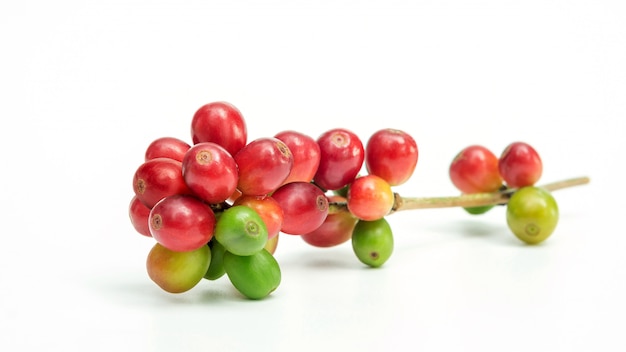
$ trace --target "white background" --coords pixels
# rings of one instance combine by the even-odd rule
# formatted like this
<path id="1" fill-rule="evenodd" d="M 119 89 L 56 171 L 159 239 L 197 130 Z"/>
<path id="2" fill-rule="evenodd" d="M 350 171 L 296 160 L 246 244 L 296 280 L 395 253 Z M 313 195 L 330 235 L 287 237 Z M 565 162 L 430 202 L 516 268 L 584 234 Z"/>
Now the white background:
<path id="1" fill-rule="evenodd" d="M 0 4 L 0 141 L 2 150 L 0 240 L 0 350 L 190 351 L 195 350 L 341 351 L 444 350 L 467 351 L 624 351 L 626 276 L 623 175 L 626 128 L 626 6 L 623 1 L 311 1 L 274 1 L 263 2 L 211 1 L 13 1 Z M 507 229 L 502 207 L 480 217 L 472 217 L 459 209 L 419 210 L 389 216 L 397 244 L 392 258 L 380 270 L 367 269 L 355 259 L 349 243 L 332 249 L 312 248 L 296 237 L 283 236 L 276 254 L 284 277 L 279 289 L 262 302 L 242 299 L 225 277 L 215 282 L 204 281 L 186 294 L 168 295 L 150 281 L 145 271 L 145 258 L 154 241 L 134 233 L 126 212 L 132 195 L 131 178 L 149 142 L 164 135 L 190 140 L 190 118 L 199 106 L 215 100 L 228 100 L 244 112 L 250 140 L 293 128 L 316 137 L 329 128 L 349 127 L 365 141 L 372 132 L 390 126 L 408 131 L 418 142 L 420 157 L 413 179 L 396 190 L 407 196 L 456 195 L 446 172 L 453 155 L 468 144 L 483 144 L 498 154 L 509 143 L 520 139 L 534 145 L 544 159 L 543 183 L 587 174 L 593 180 L 589 185 L 555 192 L 562 216 L 555 234 L 540 246 L 523 246 Z"/>

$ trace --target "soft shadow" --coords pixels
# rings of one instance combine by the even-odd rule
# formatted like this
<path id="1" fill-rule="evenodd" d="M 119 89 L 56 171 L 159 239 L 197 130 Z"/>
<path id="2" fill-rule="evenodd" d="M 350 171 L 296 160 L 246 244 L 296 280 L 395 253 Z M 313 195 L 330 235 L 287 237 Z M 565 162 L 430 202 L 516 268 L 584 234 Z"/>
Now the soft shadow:
<path id="1" fill-rule="evenodd" d="M 489 243 L 510 246 L 528 246 L 516 238 L 507 227 L 506 223 L 502 224 L 498 224 L 486 221 L 478 221 L 471 219 L 466 219 L 437 225 L 437 227 L 431 227 L 431 230 L 447 237 L 447 238 L 478 239 L 488 241 Z"/>
<path id="2" fill-rule="evenodd" d="M 492 223 L 478 221 L 464 220 L 454 222 L 455 228 L 454 229 L 456 233 L 464 236 L 473 237 L 485 237 L 500 236 L 505 229 L 500 225 L 496 225 Z"/>
<path id="3" fill-rule="evenodd" d="M 360 269 L 360 262 L 358 262 L 350 248 L 346 249 L 337 247 L 338 248 L 312 248 L 305 253 L 301 252 L 297 253 L 282 254 L 279 260 L 281 266 L 290 267 L 300 267 L 326 269 L 344 269 L 349 270 Z"/>
<path id="4" fill-rule="evenodd" d="M 119 277 L 101 277 L 100 280 L 90 279 L 82 282 L 85 287 L 92 292 L 93 295 L 109 303 L 134 306 L 160 306 L 165 303 L 176 304 L 196 304 L 200 303 L 205 304 L 218 304 L 221 302 L 229 301 L 234 302 L 246 300 L 230 283 L 226 276 L 214 281 L 203 279 L 194 287 L 188 291 L 180 293 L 170 293 L 163 290 L 147 278 L 139 279 L 129 276 L 121 276 Z"/>

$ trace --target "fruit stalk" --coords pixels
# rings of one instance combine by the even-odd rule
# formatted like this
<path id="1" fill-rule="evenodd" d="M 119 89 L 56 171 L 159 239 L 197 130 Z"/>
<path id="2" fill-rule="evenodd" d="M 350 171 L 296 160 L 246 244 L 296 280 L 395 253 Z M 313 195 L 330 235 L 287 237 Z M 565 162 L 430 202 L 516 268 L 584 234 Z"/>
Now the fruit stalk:
<path id="1" fill-rule="evenodd" d="M 518 188 L 509 188 L 502 191 L 487 193 L 483 193 L 465 194 L 460 196 L 442 197 L 404 197 L 396 193 L 393 207 L 391 213 L 404 210 L 435 208 L 458 207 L 471 207 L 506 204 L 511 196 Z M 568 179 L 541 185 L 542 188 L 548 191 L 554 191 L 562 189 L 586 184 L 590 182 L 589 177 L 579 177 Z"/>

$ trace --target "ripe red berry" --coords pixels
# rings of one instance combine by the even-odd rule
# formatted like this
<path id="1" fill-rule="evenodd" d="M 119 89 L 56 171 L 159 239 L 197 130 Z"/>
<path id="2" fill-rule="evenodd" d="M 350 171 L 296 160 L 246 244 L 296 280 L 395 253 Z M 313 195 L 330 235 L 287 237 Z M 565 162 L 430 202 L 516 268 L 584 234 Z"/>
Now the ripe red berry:
<path id="1" fill-rule="evenodd" d="M 163 157 L 172 159 L 183 162 L 182 161 L 186 152 L 190 149 L 190 145 L 182 140 L 172 137 L 162 137 L 157 139 L 150 143 L 146 150 L 145 155 L 145 160 L 148 160 L 156 158 Z"/>
<path id="2" fill-rule="evenodd" d="M 395 186 L 404 183 L 410 178 L 414 171 L 418 160 L 418 148 L 414 139 L 407 133 L 403 131 L 395 129 L 384 129 L 378 131 L 371 136 L 366 146 L 365 153 L 365 162 L 368 173 L 376 175 L 387 181 L 390 185 Z"/>
<path id="3" fill-rule="evenodd" d="M 301 235 L 301 238 L 307 243 L 313 246 L 320 247 L 332 247 L 346 242 L 351 239 L 352 233 L 358 219 L 345 209 L 332 212 L 329 213 L 321 226 L 311 232 Z M 338 196 L 330 196 L 328 201 L 335 202 L 346 202 L 345 198 Z"/>
<path id="4" fill-rule="evenodd" d="M 186 154 L 182 164 L 182 172 L 185 182 L 195 195 L 207 202 L 213 204 L 222 202 L 228 199 L 236 190 L 238 179 L 238 170 L 237 165 L 233 157 L 223 147 L 211 142 L 203 142 L 193 145 Z"/>
<path id="5" fill-rule="evenodd" d="M 317 185 L 327 190 L 337 190 L 347 185 L 355 179 L 362 167 L 365 155 L 363 144 L 356 134 L 348 130 L 339 128 L 330 130 L 322 134 L 317 140 L 320 150 L 321 155 L 320 162 L 314 181 Z"/>
<path id="6" fill-rule="evenodd" d="M 500 174 L 508 186 L 513 188 L 517 188 L 534 185 L 540 178 L 542 174 L 542 162 L 540 157 L 536 150 L 528 144 L 523 142 L 515 142 L 507 146 L 500 157 L 498 166 Z"/>
<path id="7" fill-rule="evenodd" d="M 168 196 L 179 194 L 189 194 L 191 193 L 184 180 L 182 173 L 182 163 L 173 159 L 165 158 L 157 158 L 146 161 L 138 167 L 133 178 L 133 189 L 136 195 L 148 208 L 152 208 L 158 201 Z"/>
<path id="8" fill-rule="evenodd" d="M 458 153 L 450 164 L 449 171 L 449 176 L 454 186 L 462 192 L 467 194 L 485 192 L 493 192 L 498 190 L 502 185 L 502 180 L 498 168 L 498 158 L 488 149 L 480 145 L 472 145 L 465 148 Z"/>
<path id="9" fill-rule="evenodd" d="M 150 215 L 149 227 L 153 238 L 159 243 L 170 250 L 180 252 L 191 251 L 208 244 L 213 236 L 216 219 L 214 214 L 210 206 L 195 197 L 187 195 L 176 195 L 165 198 L 156 204 L 151 210 Z"/>
<path id="10" fill-rule="evenodd" d="M 251 142 L 239 151 L 234 157 L 239 169 L 239 178 L 237 188 L 245 195 L 251 195 L 260 196 L 265 195 L 273 191 L 280 186 L 289 174 L 293 165 L 293 157 L 289 149 L 284 142 L 275 138 L 260 138 Z"/>
<path id="11" fill-rule="evenodd" d="M 284 183 L 299 181 L 308 182 L 312 180 L 316 173 L 320 162 L 320 148 L 316 141 L 310 136 L 294 131 L 284 131 L 275 135 L 275 138 L 277 138 L 284 142 L 289 148 L 293 156 L 294 160 L 293 166 L 289 175 Z"/>
<path id="12" fill-rule="evenodd" d="M 192 140 L 194 144 L 202 142 L 213 142 L 225 148 L 231 155 L 235 155 L 238 151 L 246 145 L 247 139 L 247 130 L 244 118 L 240 111 L 234 106 L 226 102 L 214 102 L 202 106 L 194 114 L 191 125 L 191 130 Z"/>
<path id="13" fill-rule="evenodd" d="M 152 237 L 149 229 L 149 217 L 150 209 L 141 202 L 137 196 L 133 196 L 130 203 L 129 208 L 129 215 L 131 223 L 137 232 L 147 237 Z"/>
<path id="14" fill-rule="evenodd" d="M 278 203 L 283 210 L 283 223 L 281 231 L 288 234 L 299 235 L 311 232 L 316 229 L 322 224 L 328 213 L 328 200 L 322 191 L 318 187 L 311 183 L 305 182 L 292 182 L 281 186 L 271 195 Z"/>

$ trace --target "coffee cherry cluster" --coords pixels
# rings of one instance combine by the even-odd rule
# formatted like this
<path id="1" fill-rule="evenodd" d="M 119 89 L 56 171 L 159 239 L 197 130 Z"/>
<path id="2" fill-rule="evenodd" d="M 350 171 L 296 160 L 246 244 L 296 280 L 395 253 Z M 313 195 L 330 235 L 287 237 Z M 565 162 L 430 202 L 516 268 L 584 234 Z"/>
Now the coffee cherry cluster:
<path id="1" fill-rule="evenodd" d="M 383 129 L 374 133 L 364 146 L 356 134 L 343 129 L 335 129 L 322 134 L 317 140 L 321 153 L 320 166 L 312 182 L 331 194 L 327 197 L 332 207 L 322 223 L 311 231 L 302 233 L 301 237 L 305 242 L 318 247 L 332 247 L 351 240 L 354 253 L 361 262 L 372 267 L 378 267 L 384 264 L 392 254 L 394 241 L 390 225 L 384 217 L 391 212 L 395 202 L 395 194 L 391 188 L 405 183 L 412 175 L 416 167 L 418 159 L 418 148 L 414 139 L 406 132 L 395 129 Z M 359 174 L 364 163 L 366 171 L 364 175 Z"/>
<path id="2" fill-rule="evenodd" d="M 133 195 L 129 208 L 130 220 L 137 232 L 156 241 L 148 255 L 146 264 L 149 277 L 166 292 L 178 293 L 190 290 L 203 279 L 216 280 L 225 275 L 244 296 L 253 299 L 263 298 L 277 288 L 281 279 L 280 267 L 273 256 L 280 233 L 300 236 L 309 244 L 320 247 L 334 246 L 352 239 L 354 253 L 364 264 L 380 267 L 389 257 L 393 249 L 392 232 L 384 216 L 390 213 L 395 200 L 391 187 L 408 181 L 416 166 L 418 155 L 417 145 L 411 136 L 402 131 L 389 129 L 380 130 L 371 137 L 366 145 L 351 131 L 339 128 L 327 131 L 316 139 L 296 131 L 283 131 L 273 136 L 248 141 L 246 123 L 240 111 L 234 105 L 224 102 L 214 102 L 199 107 L 191 121 L 191 144 L 175 137 L 162 137 L 154 140 L 146 148 L 144 159 L 133 175 Z M 360 175 L 364 164 L 368 174 Z"/>
<path id="3" fill-rule="evenodd" d="M 174 137 L 158 137 L 147 146 L 142 162 L 133 175 L 133 194 L 128 211 L 135 231 L 156 241 L 147 256 L 146 265 L 149 278 L 166 292 L 177 293 L 188 291 L 204 279 L 211 281 L 225 276 L 242 295 L 251 299 L 261 299 L 273 292 L 281 283 L 281 269 L 274 256 L 280 234 L 298 236 L 314 247 L 331 247 L 350 241 L 356 258 L 367 266 L 380 267 L 391 257 L 394 245 L 393 233 L 386 217 L 399 210 L 439 207 L 462 206 L 471 214 L 482 214 L 497 204 L 507 204 L 507 224 L 516 236 L 527 243 L 540 243 L 552 233 L 558 220 L 558 207 L 547 189 L 535 186 L 542 173 L 542 164 L 538 154 L 529 144 L 518 142 L 510 144 L 498 158 L 485 147 L 476 145 L 465 148 L 452 161 L 449 172 L 452 183 L 464 194 L 458 197 L 428 198 L 404 198 L 392 190 L 410 179 L 418 163 L 418 148 L 414 139 L 403 130 L 382 129 L 372 134 L 365 144 L 350 130 L 339 128 L 328 130 L 316 138 L 291 129 L 249 141 L 245 119 L 237 108 L 226 102 L 213 102 L 200 106 L 191 119 L 191 143 Z M 586 183 L 588 179 L 583 178 L 551 186 L 553 189 Z"/>
<path id="4" fill-rule="evenodd" d="M 529 144 L 522 142 L 515 142 L 508 145 L 499 157 L 482 145 L 471 145 L 460 151 L 450 164 L 449 175 L 452 182 L 462 193 L 467 194 L 513 190 L 506 205 L 507 209 L 506 216 L 507 224 L 515 236 L 526 243 L 533 244 L 542 242 L 552 234 L 558 222 L 559 214 L 557 203 L 549 191 L 536 185 L 542 174 L 543 168 L 542 161 L 536 150 Z M 493 205 L 474 207 L 464 207 L 471 214 L 482 214 L 492 209 Z"/>

